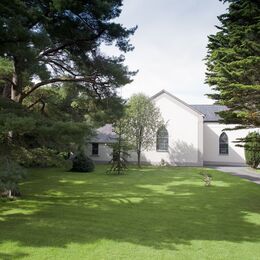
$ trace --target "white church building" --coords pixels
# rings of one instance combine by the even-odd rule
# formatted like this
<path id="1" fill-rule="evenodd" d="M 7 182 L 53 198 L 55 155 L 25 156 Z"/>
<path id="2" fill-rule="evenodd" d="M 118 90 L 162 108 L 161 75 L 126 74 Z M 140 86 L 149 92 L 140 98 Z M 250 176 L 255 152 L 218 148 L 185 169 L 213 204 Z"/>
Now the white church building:
<path id="1" fill-rule="evenodd" d="M 243 130 L 224 131 L 225 128 L 231 128 L 235 125 L 223 125 L 218 122 L 220 117 L 215 113 L 227 109 L 223 106 L 215 105 L 189 105 L 184 102 L 165 90 L 164 89 L 150 98 L 159 109 L 163 118 L 166 123 L 166 127 L 159 129 L 155 138 L 155 143 L 153 148 L 147 151 L 142 151 L 141 163 L 159 164 L 163 160 L 171 165 L 182 166 L 224 165 L 241 166 L 245 165 L 244 149 L 236 146 L 234 142 L 237 138 L 246 136 L 250 130 L 243 129 Z M 114 142 L 115 136 L 111 125 L 107 125 L 97 130 L 97 136 L 92 139 L 87 148 L 89 156 L 96 162 L 105 163 L 110 161 L 112 152 L 107 144 Z M 129 161 L 133 162 L 137 161 L 136 153 L 132 152 Z"/>

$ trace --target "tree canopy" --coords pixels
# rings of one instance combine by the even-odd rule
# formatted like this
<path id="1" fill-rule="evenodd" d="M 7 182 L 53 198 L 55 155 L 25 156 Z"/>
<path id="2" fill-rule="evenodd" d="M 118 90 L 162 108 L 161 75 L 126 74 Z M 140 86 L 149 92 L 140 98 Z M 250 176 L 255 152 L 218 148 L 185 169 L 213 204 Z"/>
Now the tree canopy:
<path id="1" fill-rule="evenodd" d="M 124 64 L 124 56 L 110 57 L 102 52 L 102 45 L 114 45 L 123 53 L 133 50 L 128 38 L 134 33 L 136 27 L 128 29 L 114 21 L 121 14 L 122 0 L 82 0 L 78 1 L 64 0 L 22 0 L 12 1 L 2 0 L 0 4 L 0 134 L 1 148 L 15 149 L 22 146 L 28 149 L 38 147 L 56 148 L 66 150 L 71 143 L 84 142 L 84 138 L 91 135 L 94 128 L 108 122 L 112 122 L 114 117 L 122 112 L 123 100 L 117 96 L 117 89 L 130 82 L 135 72 L 130 72 Z"/>
<path id="2" fill-rule="evenodd" d="M 207 70 L 206 77 L 206 81 L 213 89 L 215 93 L 207 95 L 218 103 L 227 106 L 229 109 L 220 113 L 223 123 L 230 124 L 238 124 L 237 128 L 260 127 L 260 34 L 260 2 L 256 0 L 221 0 L 230 4 L 226 13 L 219 16 L 220 26 L 217 26 L 218 32 L 214 35 L 208 36 L 208 53 L 206 59 Z"/>
<path id="3" fill-rule="evenodd" d="M 126 117 L 125 130 L 125 135 L 130 144 L 134 147 L 134 149 L 137 153 L 138 161 L 138 165 L 141 166 L 141 152 L 150 148 L 154 145 L 156 138 L 156 133 L 163 124 L 163 120 L 159 110 L 154 104 L 150 98 L 143 94 L 134 94 L 130 99 L 127 105 L 125 119 Z"/>
<path id="4" fill-rule="evenodd" d="M 121 11 L 122 1 L 118 0 L 101 1 L 97 0 L 74 1 L 66 0 L 37 1 L 29 0 L 8 1 L 4 0 L 0 4 L 0 57 L 10 60 L 13 65 L 12 77 L 5 76 L 1 79 L 11 84 L 12 90 L 12 99 L 21 102 L 33 92 L 42 86 L 52 83 L 69 82 L 76 82 L 88 89 L 93 91 L 99 96 L 109 96 L 118 87 L 130 82 L 131 73 L 123 64 L 124 57 L 108 57 L 100 51 L 101 44 L 115 44 L 123 53 L 132 49 L 129 39 L 130 35 L 134 33 L 135 28 L 127 29 L 120 24 L 113 22 L 113 19 L 119 16 Z"/>

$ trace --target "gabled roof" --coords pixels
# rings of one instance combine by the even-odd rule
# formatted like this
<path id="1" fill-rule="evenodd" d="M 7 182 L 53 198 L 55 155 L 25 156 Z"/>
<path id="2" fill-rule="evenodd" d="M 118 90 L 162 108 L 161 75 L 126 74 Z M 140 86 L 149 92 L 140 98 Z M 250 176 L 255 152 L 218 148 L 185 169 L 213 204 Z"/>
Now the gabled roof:
<path id="1" fill-rule="evenodd" d="M 200 112 L 204 115 L 204 122 L 217 122 L 221 119 L 220 116 L 216 113 L 219 112 L 224 111 L 228 109 L 226 106 L 218 105 L 191 105 L 194 109 Z"/>
<path id="2" fill-rule="evenodd" d="M 229 108 L 219 105 L 190 105 L 181 100 L 165 90 L 162 90 L 150 98 L 153 99 L 163 94 L 165 94 L 169 95 L 169 96 L 190 109 L 198 115 L 203 116 L 203 121 L 206 122 L 218 122 L 220 118 L 220 116 L 215 113 L 226 110 Z M 116 135 L 113 131 L 113 129 L 112 124 L 107 124 L 102 127 L 98 129 L 97 130 L 97 134 L 92 140 L 91 138 L 91 142 L 104 143 L 111 143 L 115 142 Z"/>
<path id="3" fill-rule="evenodd" d="M 203 121 L 206 122 L 217 122 L 221 119 L 217 112 L 223 111 L 229 109 L 225 106 L 217 105 L 203 105 L 205 104 L 199 105 L 190 105 L 181 100 L 164 89 L 162 90 L 150 98 L 153 99 L 163 94 L 166 94 L 176 100 L 180 103 L 189 108 L 198 114 L 203 115 Z"/>
<path id="4" fill-rule="evenodd" d="M 113 129 L 112 124 L 107 124 L 102 127 L 97 129 L 97 134 L 93 139 L 92 137 L 91 142 L 96 143 L 94 142 L 101 143 L 113 143 L 115 141 L 116 135 L 113 131 Z"/>
<path id="5" fill-rule="evenodd" d="M 173 95 L 169 92 L 163 89 L 164 90 L 162 90 L 156 94 L 151 97 L 151 99 L 154 99 L 163 94 L 165 94 L 176 100 L 176 101 L 190 109 L 198 115 L 203 116 L 203 115 L 204 114 L 199 111 L 195 109 L 190 105 L 186 103 L 180 99 Z"/>

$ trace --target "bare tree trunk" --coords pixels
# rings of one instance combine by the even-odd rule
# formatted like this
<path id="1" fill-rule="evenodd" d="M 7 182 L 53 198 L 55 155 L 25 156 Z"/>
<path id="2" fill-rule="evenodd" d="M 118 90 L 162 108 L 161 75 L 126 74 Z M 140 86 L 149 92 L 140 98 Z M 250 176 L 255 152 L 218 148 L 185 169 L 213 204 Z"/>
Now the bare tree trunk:
<path id="1" fill-rule="evenodd" d="M 138 167 L 141 168 L 141 151 L 139 150 L 137 151 L 138 161 Z"/>
<path id="2" fill-rule="evenodd" d="M 14 102 L 21 103 L 22 101 L 22 92 L 23 88 L 22 81 L 22 74 L 19 65 L 18 61 L 15 57 L 14 60 L 14 69 L 12 81 L 10 89 L 9 88 L 11 100 L 16 101 Z M 8 138 L 10 142 L 13 142 L 14 140 L 14 136 L 13 131 L 9 131 L 8 134 Z"/>
<path id="3" fill-rule="evenodd" d="M 23 86 L 22 79 L 22 75 L 18 60 L 15 57 L 14 60 L 14 70 L 12 82 L 11 91 L 11 99 L 16 102 L 19 103 L 23 102 L 22 101 L 22 94 Z"/>
<path id="4" fill-rule="evenodd" d="M 140 127 L 139 134 L 137 149 L 138 161 L 138 167 L 141 168 L 141 155 L 142 141 L 143 127 Z"/>

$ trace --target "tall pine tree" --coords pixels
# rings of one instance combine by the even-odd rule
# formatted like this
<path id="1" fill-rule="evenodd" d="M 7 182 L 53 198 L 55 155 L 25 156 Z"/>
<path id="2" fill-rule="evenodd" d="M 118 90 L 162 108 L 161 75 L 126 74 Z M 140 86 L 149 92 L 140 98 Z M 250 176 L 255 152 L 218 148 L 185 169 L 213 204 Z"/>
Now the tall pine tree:
<path id="1" fill-rule="evenodd" d="M 94 91 L 98 97 L 107 96 L 114 92 L 116 88 L 130 82 L 131 73 L 123 64 L 123 57 L 108 57 L 99 50 L 102 43 L 110 45 L 115 44 L 123 53 L 133 49 L 129 42 L 129 36 L 134 33 L 135 28 L 127 29 L 113 21 L 121 13 L 122 0 L 109 0 L 105 1 L 95 0 L 83 0 L 79 1 L 63 0 L 46 0 L 42 1 L 30 0 L 21 0 L 13 1 L 3 0 L 0 4 L 0 57 L 9 59 L 13 65 L 12 76 L 0 78 L 10 84 L 12 99 L 17 102 L 21 102 L 39 88 L 52 83 L 73 82 L 79 83 L 86 89 Z"/>
<path id="2" fill-rule="evenodd" d="M 221 0 L 224 2 L 228 2 L 229 6 L 226 13 L 218 17 L 221 25 L 217 27 L 219 31 L 214 35 L 208 36 L 208 53 L 206 59 L 207 70 L 206 77 L 206 81 L 212 88 L 216 92 L 208 95 L 218 103 L 227 106 L 229 110 L 221 112 L 222 122 L 228 124 L 238 124 L 237 128 L 260 127 L 260 2 L 257 0 Z"/>
<path id="3" fill-rule="evenodd" d="M 30 147 L 64 147 L 74 141 L 82 142 L 84 134 L 92 132 L 93 124 L 92 119 L 104 123 L 105 119 L 111 120 L 114 111 L 121 109 L 121 101 L 116 94 L 117 88 L 129 83 L 133 74 L 123 63 L 124 57 L 110 57 L 101 52 L 102 44 L 117 46 L 122 53 L 127 52 L 133 49 L 128 38 L 134 33 L 135 28 L 128 29 L 113 20 L 121 14 L 122 0 L 84 0 L 80 1 L 62 0 L 22 0 L 12 1 L 2 0 L 0 4 L 0 140 L 0 148 L 5 152 L 7 148 L 15 150 L 17 146 Z"/>

